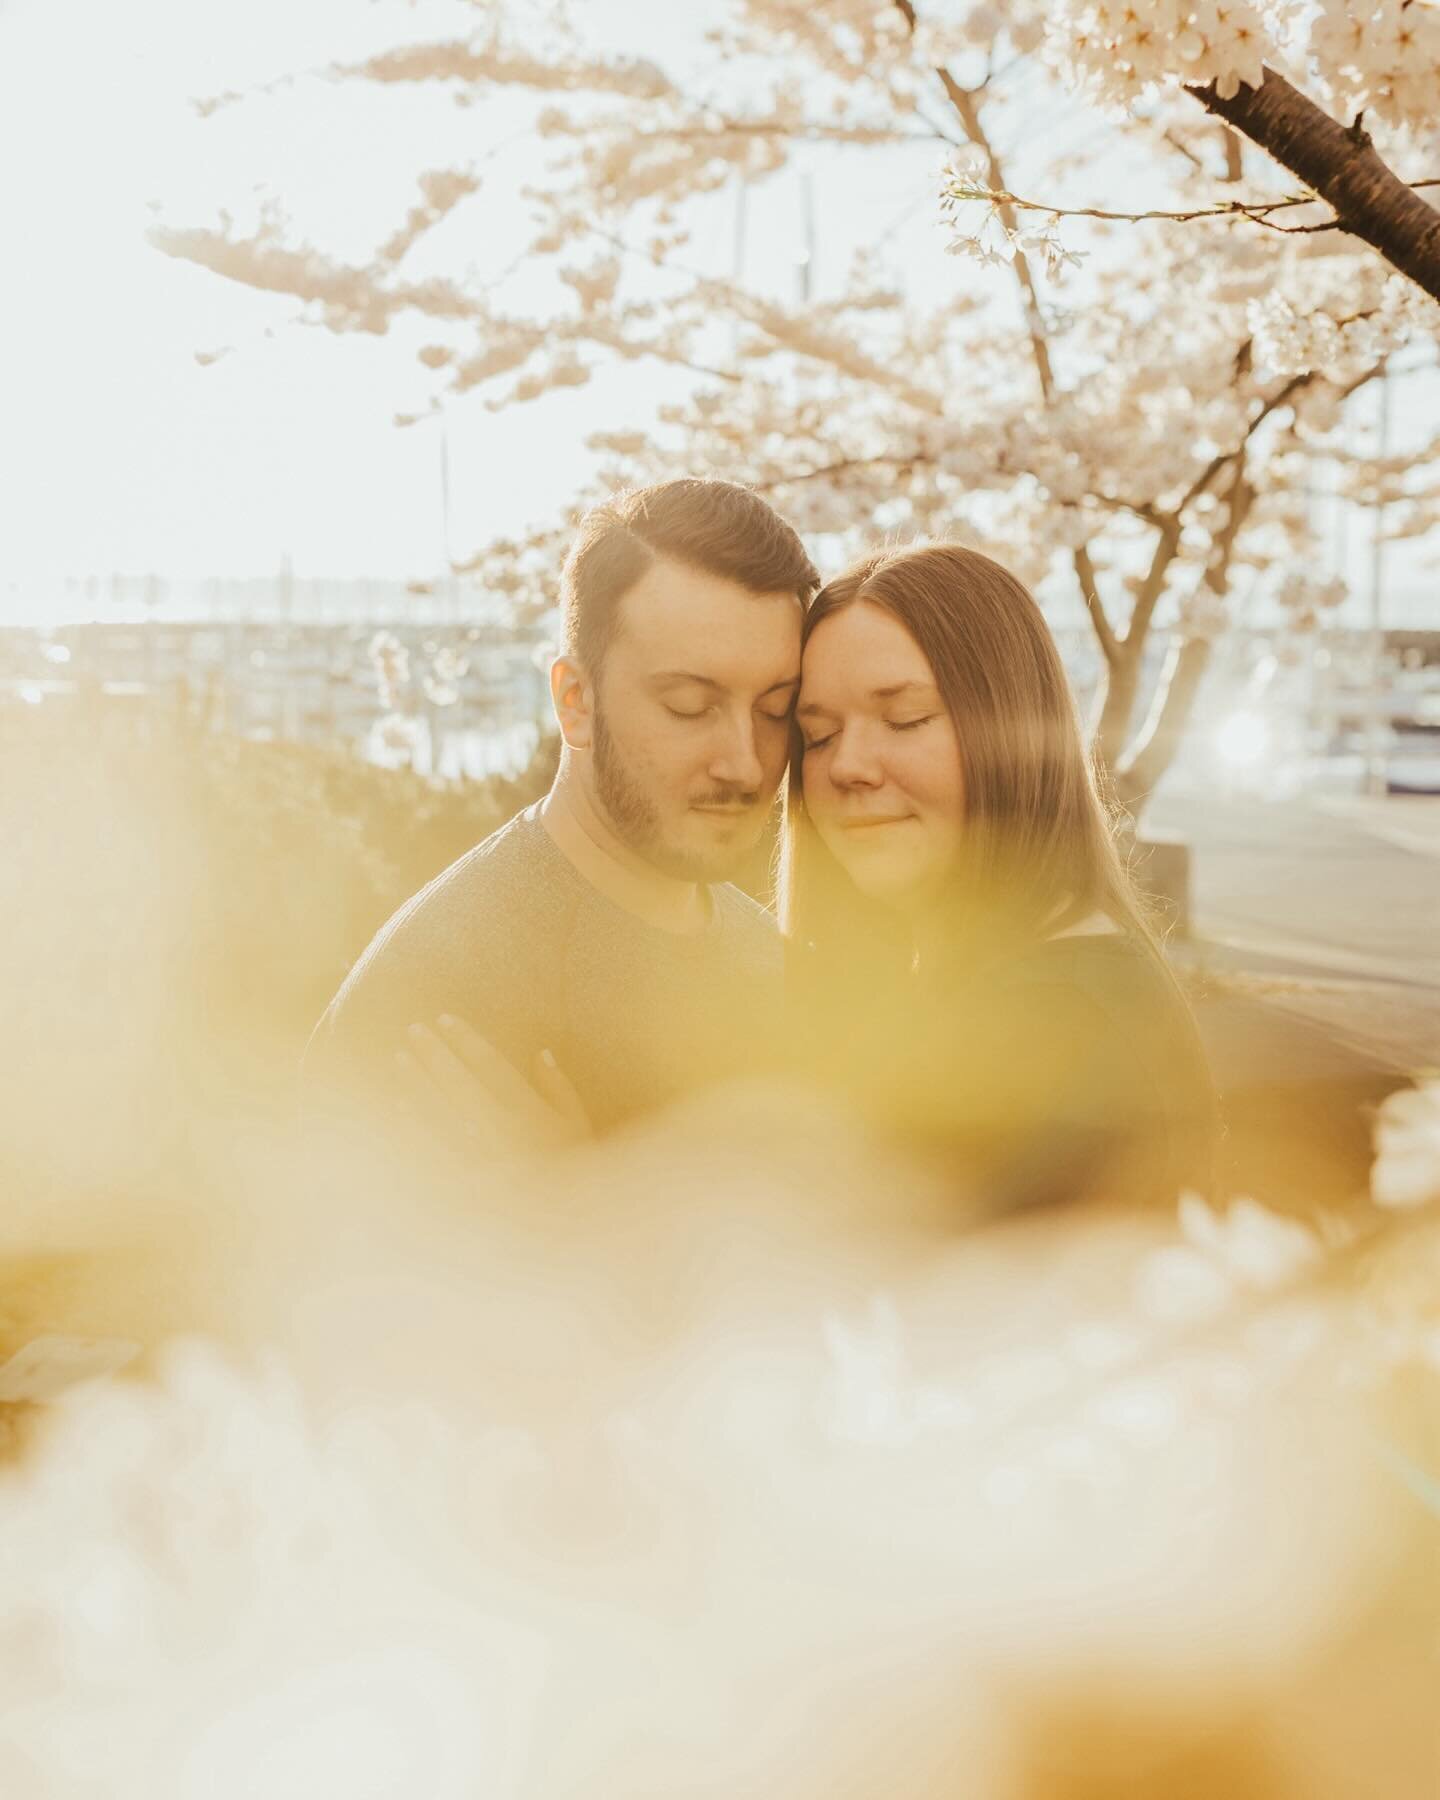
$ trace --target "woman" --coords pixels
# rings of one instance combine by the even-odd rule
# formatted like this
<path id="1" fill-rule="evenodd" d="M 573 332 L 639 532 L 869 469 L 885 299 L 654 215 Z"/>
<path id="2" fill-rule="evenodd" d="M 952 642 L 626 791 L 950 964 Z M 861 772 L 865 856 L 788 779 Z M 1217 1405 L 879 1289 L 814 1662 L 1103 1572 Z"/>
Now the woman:
<path id="1" fill-rule="evenodd" d="M 1116 854 L 1059 656 L 1039 609 L 1023 585 L 988 557 L 953 545 L 876 553 L 821 589 L 808 614 L 782 877 L 782 909 L 809 1062 L 847 1086 L 873 1114 L 960 1157 L 971 1186 L 1004 1208 L 1087 1194 L 1171 1201 L 1182 1187 L 1208 1187 L 1214 1128 L 1213 1091 L 1193 1023 Z"/>

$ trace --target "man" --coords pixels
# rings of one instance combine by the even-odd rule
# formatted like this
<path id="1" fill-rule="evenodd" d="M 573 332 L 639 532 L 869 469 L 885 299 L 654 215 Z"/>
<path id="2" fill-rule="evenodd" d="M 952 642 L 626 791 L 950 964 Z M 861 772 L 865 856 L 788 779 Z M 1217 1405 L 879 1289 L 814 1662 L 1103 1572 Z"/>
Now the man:
<path id="1" fill-rule="evenodd" d="M 636 491 L 596 508 L 583 521 L 562 575 L 563 651 L 551 668 L 551 692 L 564 746 L 551 792 L 445 870 L 384 925 L 325 1012 L 307 1054 L 308 1071 L 383 1079 L 415 1024 L 420 1048 L 433 1063 L 432 1025 L 445 1016 L 449 1048 L 482 1040 L 525 1077 L 544 1059 L 563 1070 L 594 1128 L 604 1130 L 706 1083 L 758 1068 L 779 1025 L 780 946 L 771 916 L 724 880 L 757 845 L 786 765 L 799 675 L 801 613 L 819 580 L 795 532 L 757 495 L 728 483 L 683 479 Z"/>

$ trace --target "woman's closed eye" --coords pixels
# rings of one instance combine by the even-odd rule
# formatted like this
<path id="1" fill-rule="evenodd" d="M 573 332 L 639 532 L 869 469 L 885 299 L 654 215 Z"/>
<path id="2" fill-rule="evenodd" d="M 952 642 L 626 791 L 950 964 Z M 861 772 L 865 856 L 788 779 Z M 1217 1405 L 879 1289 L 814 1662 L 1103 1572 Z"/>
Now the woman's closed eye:
<path id="1" fill-rule="evenodd" d="M 941 716 L 938 712 L 907 720 L 888 720 L 884 721 L 888 729 L 897 732 L 911 731 L 933 722 Z M 805 751 L 816 750 L 830 743 L 838 734 L 838 728 L 819 736 L 811 736 L 804 738 L 802 747 Z"/>

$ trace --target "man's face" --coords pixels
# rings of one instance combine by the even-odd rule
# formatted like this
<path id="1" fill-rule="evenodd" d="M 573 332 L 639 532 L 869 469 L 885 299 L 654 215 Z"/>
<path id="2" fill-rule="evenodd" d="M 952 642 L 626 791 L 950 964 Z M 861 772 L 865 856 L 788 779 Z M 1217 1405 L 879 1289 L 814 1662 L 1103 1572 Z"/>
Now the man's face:
<path id="1" fill-rule="evenodd" d="M 661 559 L 625 595 L 594 694 L 593 775 L 595 797 L 621 839 L 653 867 L 680 880 L 721 880 L 757 843 L 788 757 L 791 713 L 799 683 L 801 606 L 795 593 L 757 594 L 727 579 Z"/>

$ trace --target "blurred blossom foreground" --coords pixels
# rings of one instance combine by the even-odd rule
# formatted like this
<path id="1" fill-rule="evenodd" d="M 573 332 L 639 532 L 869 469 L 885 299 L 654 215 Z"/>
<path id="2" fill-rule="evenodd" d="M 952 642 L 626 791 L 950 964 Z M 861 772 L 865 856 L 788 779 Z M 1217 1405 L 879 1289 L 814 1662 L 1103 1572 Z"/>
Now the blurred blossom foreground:
<path id="1" fill-rule="evenodd" d="M 414 1182 L 405 1193 L 273 1137 L 227 1136 L 230 1196 L 188 1264 L 206 1336 L 172 1337 L 131 1376 L 76 1387 L 29 1430 L 0 1487 L 6 1604 L 0 1622 L 0 1792 L 9 1800 L 392 1800 L 578 1796 L 1270 1796 L 1428 1796 L 1440 1775 L 1433 1712 L 1440 1517 L 1434 1400 L 1440 1365 L 1440 1087 L 1389 1103 L 1370 1209 L 1305 1225 L 1241 1200 L 1215 1211 L 1190 1197 L 1170 1221 L 1061 1213 L 957 1235 L 936 1181 L 801 1094 L 730 1092 L 599 1147 L 501 1165 L 463 1196 Z"/>

